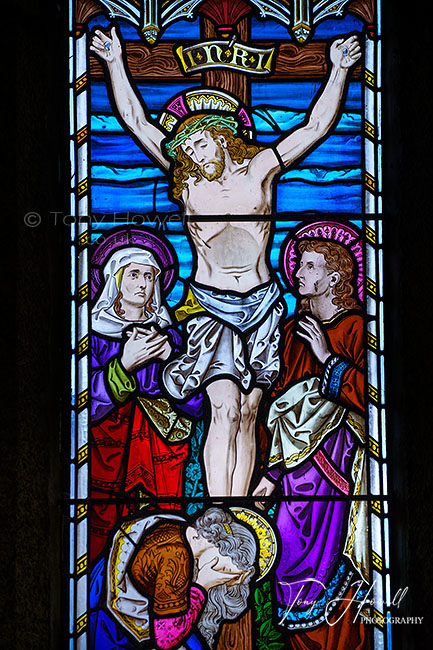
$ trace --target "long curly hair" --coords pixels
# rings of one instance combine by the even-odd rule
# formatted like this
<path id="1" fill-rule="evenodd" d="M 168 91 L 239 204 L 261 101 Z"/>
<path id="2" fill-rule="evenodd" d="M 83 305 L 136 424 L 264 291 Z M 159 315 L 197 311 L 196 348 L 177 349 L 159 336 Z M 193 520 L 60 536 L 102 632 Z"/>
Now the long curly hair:
<path id="1" fill-rule="evenodd" d="M 182 195 L 183 189 L 187 187 L 186 181 L 192 176 L 195 180 L 195 184 L 201 181 L 204 177 L 198 165 L 185 153 L 180 144 L 175 150 L 175 165 L 173 175 L 173 195 L 175 199 L 179 199 Z M 232 160 L 240 164 L 246 159 L 251 159 L 260 151 L 265 148 L 252 144 L 246 144 L 242 138 L 236 136 L 231 129 L 226 127 L 209 126 L 204 129 L 208 131 L 215 140 L 219 136 L 223 136 L 227 143 L 227 150 Z M 186 119 L 178 129 L 177 134 L 181 133 L 184 128 L 191 125 L 205 117 L 205 114 L 198 114 Z"/>
<path id="2" fill-rule="evenodd" d="M 230 557 L 236 566 L 245 572 L 245 578 L 242 584 L 228 586 L 224 584 L 209 589 L 207 602 L 198 623 L 198 628 L 212 649 L 215 642 L 215 636 L 223 620 L 234 620 L 246 609 L 248 597 L 250 590 L 249 584 L 255 572 L 254 566 L 258 551 L 258 542 L 253 532 L 229 513 L 219 508 L 211 507 L 195 520 L 193 525 L 200 535 L 217 546 L 222 554 Z M 197 574 L 197 566 L 195 566 L 193 580 Z"/>
<path id="3" fill-rule="evenodd" d="M 354 263 L 348 251 L 341 245 L 331 241 L 324 241 L 312 239 L 302 239 L 298 244 L 298 249 L 300 256 L 305 252 L 315 252 L 324 256 L 326 266 L 330 272 L 338 272 L 340 277 L 339 281 L 333 286 L 332 290 L 333 294 L 332 303 L 340 309 L 362 309 L 355 296 L 353 297 L 354 289 L 353 285 L 354 273 Z M 306 297 L 301 300 L 299 314 L 310 310 L 310 299 Z"/>

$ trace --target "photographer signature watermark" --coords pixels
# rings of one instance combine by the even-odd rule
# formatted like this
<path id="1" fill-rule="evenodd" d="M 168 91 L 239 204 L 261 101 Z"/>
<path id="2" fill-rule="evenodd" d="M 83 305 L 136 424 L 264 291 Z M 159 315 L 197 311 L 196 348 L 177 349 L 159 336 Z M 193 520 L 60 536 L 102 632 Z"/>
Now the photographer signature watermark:
<path id="1" fill-rule="evenodd" d="M 362 623 L 367 624 L 373 625 L 396 624 L 422 624 L 424 617 L 413 617 L 409 616 L 405 617 L 391 616 L 378 617 L 378 616 L 369 617 L 362 614 L 360 619 Z"/>
<path id="2" fill-rule="evenodd" d="M 51 211 L 45 214 L 32 210 L 26 213 L 23 218 L 24 225 L 30 228 L 36 228 L 44 223 L 56 226 L 69 226 L 75 224 L 91 224 L 96 228 L 100 225 L 108 223 L 113 224 L 128 224 L 135 225 L 176 223 L 186 221 L 186 218 L 177 213 L 136 213 L 132 212 L 122 213 L 98 214 L 84 215 L 73 215 L 58 211 Z"/>
<path id="3" fill-rule="evenodd" d="M 350 598 L 337 598 L 331 599 L 325 604 L 324 615 L 326 623 L 330 626 L 334 626 L 345 616 L 349 609 L 353 611 L 353 623 L 359 618 L 362 623 L 383 625 L 387 623 L 394 624 L 421 624 L 424 617 L 406 616 L 392 616 L 388 613 L 382 616 L 379 612 L 393 608 L 399 609 L 409 590 L 409 587 L 399 588 L 390 600 L 380 600 L 374 595 L 376 584 L 376 580 L 371 584 L 365 593 L 366 585 L 362 580 L 356 580 L 349 587 L 355 589 L 354 595 Z M 291 604 L 285 610 L 279 622 L 281 625 L 288 618 L 293 609 L 305 608 L 304 613 L 307 618 L 319 604 L 318 601 L 305 600 L 303 596 L 311 583 L 316 583 L 326 590 L 326 585 L 313 577 L 299 582 L 288 583 L 280 581 L 281 585 L 297 591 L 290 600 Z M 365 612 L 373 610 L 375 615 L 370 615 Z"/>

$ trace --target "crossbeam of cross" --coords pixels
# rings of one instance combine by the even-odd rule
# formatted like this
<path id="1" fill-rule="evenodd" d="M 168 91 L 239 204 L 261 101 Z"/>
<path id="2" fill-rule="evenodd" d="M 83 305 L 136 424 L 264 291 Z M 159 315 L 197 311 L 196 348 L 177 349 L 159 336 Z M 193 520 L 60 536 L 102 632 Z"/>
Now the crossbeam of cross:
<path id="1" fill-rule="evenodd" d="M 134 40 L 126 42 L 125 46 L 128 66 L 134 79 L 138 82 L 146 83 L 161 77 L 161 69 L 164 69 L 164 78 L 168 81 L 180 81 L 187 78 L 205 87 L 216 87 L 234 94 L 246 105 L 250 105 L 250 76 L 246 73 L 224 67 L 212 69 L 186 76 L 174 54 L 174 43 L 166 41 L 160 42 L 153 48 L 144 41 Z M 272 78 L 278 81 L 293 81 L 298 80 L 321 81 L 326 73 L 326 42 L 318 40 L 311 41 L 303 45 L 290 40 L 277 43 L 277 54 Z M 78 30 L 83 29 L 88 21 L 95 16 L 104 12 L 104 7 L 96 0 L 76 0 L 76 21 Z M 362 20 L 368 28 L 373 19 L 373 0 L 352 0 L 348 4 L 348 10 Z M 200 40 L 207 41 L 221 37 L 217 25 L 206 16 L 202 16 Z M 250 17 L 243 17 L 236 25 L 238 42 L 245 43 L 250 40 Z M 90 76 L 94 79 L 102 79 L 104 75 L 102 65 L 95 57 L 90 56 Z M 258 47 L 268 48 L 275 46 L 274 42 L 263 40 L 254 44 Z M 359 79 L 361 74 L 361 66 L 359 65 L 353 70 L 352 79 Z"/>

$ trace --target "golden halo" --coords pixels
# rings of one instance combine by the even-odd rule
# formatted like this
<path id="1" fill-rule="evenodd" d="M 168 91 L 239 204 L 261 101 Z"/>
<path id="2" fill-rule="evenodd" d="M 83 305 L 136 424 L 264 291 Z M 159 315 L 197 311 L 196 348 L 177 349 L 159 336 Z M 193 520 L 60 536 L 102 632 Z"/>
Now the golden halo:
<path id="1" fill-rule="evenodd" d="M 159 123 L 170 138 L 175 134 L 179 126 L 186 118 L 198 113 L 215 114 L 223 116 L 229 114 L 235 118 L 239 126 L 240 132 L 246 137 L 251 140 L 253 137 L 254 123 L 247 109 L 238 98 L 228 92 L 213 88 L 206 88 L 201 87 L 183 91 L 169 100 L 162 110 L 159 116 Z"/>
<path id="2" fill-rule="evenodd" d="M 238 507 L 233 507 L 229 509 L 237 519 L 253 528 L 259 542 L 259 580 L 263 579 L 271 569 L 276 557 L 277 551 L 277 540 L 274 531 L 267 520 L 257 512 L 246 508 Z"/>

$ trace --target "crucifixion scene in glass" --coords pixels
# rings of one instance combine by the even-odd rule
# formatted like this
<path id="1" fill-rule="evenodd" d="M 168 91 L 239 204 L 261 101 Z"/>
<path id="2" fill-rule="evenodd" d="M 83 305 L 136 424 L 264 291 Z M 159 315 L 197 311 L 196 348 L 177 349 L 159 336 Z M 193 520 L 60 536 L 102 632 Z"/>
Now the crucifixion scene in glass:
<path id="1" fill-rule="evenodd" d="M 68 650 L 391 650 L 391 634 L 386 622 L 390 602 L 384 356 L 381 102 L 381 0 L 69 0 L 70 205 L 71 209 L 71 387 L 69 417 L 68 575 L 66 579 L 69 601 Z"/>

